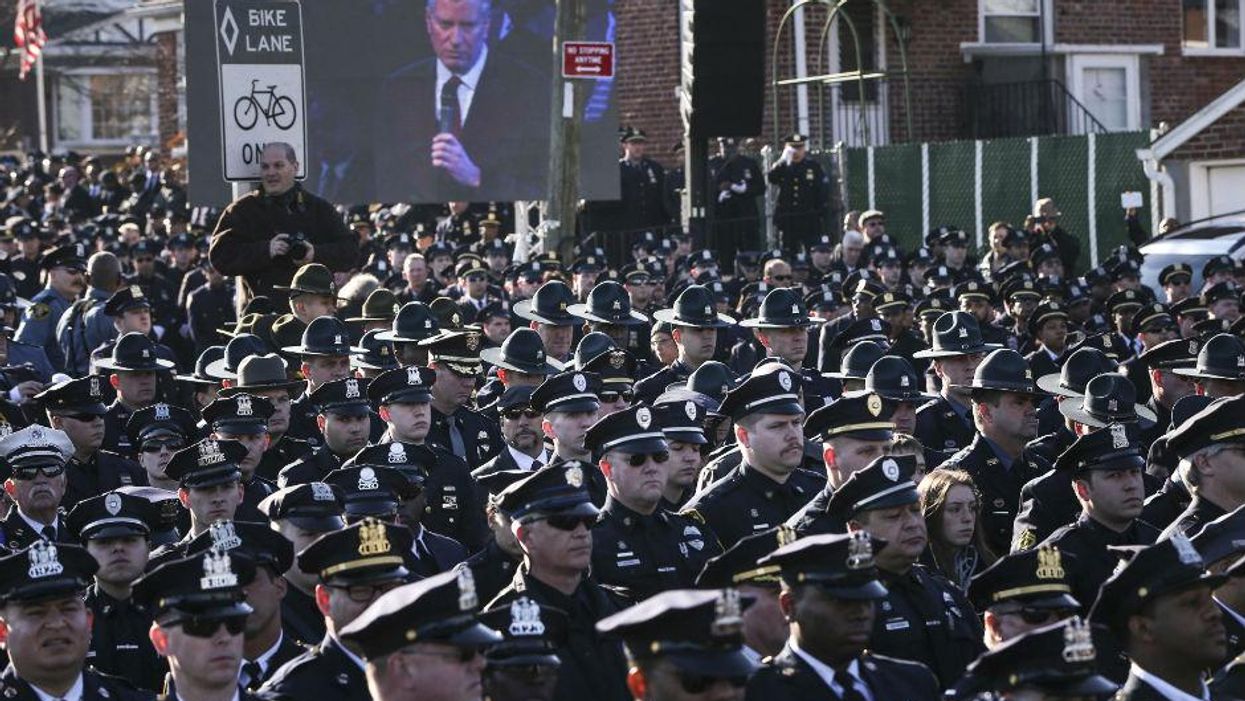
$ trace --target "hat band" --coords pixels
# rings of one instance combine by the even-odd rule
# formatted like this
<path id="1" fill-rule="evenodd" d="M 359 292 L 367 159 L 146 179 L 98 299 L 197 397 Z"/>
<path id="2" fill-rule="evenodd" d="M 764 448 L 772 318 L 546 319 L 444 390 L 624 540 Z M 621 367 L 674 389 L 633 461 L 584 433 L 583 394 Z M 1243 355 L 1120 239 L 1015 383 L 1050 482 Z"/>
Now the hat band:
<path id="1" fill-rule="evenodd" d="M 1245 435 L 1245 427 L 1237 428 L 1217 434 L 1213 434 L 1209 437 L 1212 442 L 1235 437 L 1242 435 Z"/>
<path id="2" fill-rule="evenodd" d="M 140 527 L 144 530 L 149 530 L 147 524 L 139 519 L 127 517 L 113 517 L 115 518 L 100 519 L 84 525 L 79 531 L 84 533 L 98 527 L 123 524 L 136 526 Z"/>
<path id="3" fill-rule="evenodd" d="M 607 451 L 618 445 L 641 440 L 646 440 L 655 438 L 660 439 L 664 439 L 665 435 L 663 432 L 648 432 L 650 433 L 632 434 L 610 441 L 606 442 L 601 445 L 601 452 Z"/>
<path id="4" fill-rule="evenodd" d="M 548 404 L 548 408 L 551 409 L 557 405 L 566 403 L 574 400 L 590 398 L 597 399 L 597 395 L 594 393 L 576 393 L 555 398 L 553 401 Z"/>
<path id="5" fill-rule="evenodd" d="M 750 410 L 758 406 L 779 403 L 789 401 L 798 401 L 798 395 L 793 393 L 788 394 L 783 394 L 773 395 L 747 403 L 742 407 L 746 411 Z"/>
<path id="6" fill-rule="evenodd" d="M 368 567 L 375 567 L 387 565 L 403 565 L 404 561 L 402 557 L 398 556 L 379 556 L 360 559 L 331 566 L 321 571 L 321 578 L 325 579 L 336 574 Z"/>
<path id="7" fill-rule="evenodd" d="M 996 592 L 992 595 L 992 601 L 997 602 L 1017 597 L 1031 594 L 1052 593 L 1071 593 L 1070 585 L 1065 584 L 1038 584 L 1012 588 L 1003 590 Z"/>
<path id="8" fill-rule="evenodd" d="M 865 499 L 856 502 L 853 506 L 853 511 L 857 512 L 867 510 L 869 505 L 877 502 L 891 495 L 910 490 L 915 491 L 916 487 L 909 479 L 905 483 L 898 484 L 874 494 Z"/>
<path id="9" fill-rule="evenodd" d="M 778 565 L 775 566 L 763 567 L 738 573 L 732 576 L 732 583 L 738 584 L 743 583 L 766 582 L 779 582 L 778 575 L 781 569 Z"/>
<path id="10" fill-rule="evenodd" d="M 875 422 L 869 422 L 843 425 L 829 429 L 822 434 L 828 437 L 845 433 L 870 430 L 894 430 L 895 426 L 894 422 L 884 421 L 879 421 Z"/>
<path id="11" fill-rule="evenodd" d="M 472 365 L 480 364 L 481 360 L 478 356 L 474 357 L 468 357 L 454 356 L 434 353 L 430 356 L 436 360 L 441 360 L 453 363 L 456 363 Z"/>

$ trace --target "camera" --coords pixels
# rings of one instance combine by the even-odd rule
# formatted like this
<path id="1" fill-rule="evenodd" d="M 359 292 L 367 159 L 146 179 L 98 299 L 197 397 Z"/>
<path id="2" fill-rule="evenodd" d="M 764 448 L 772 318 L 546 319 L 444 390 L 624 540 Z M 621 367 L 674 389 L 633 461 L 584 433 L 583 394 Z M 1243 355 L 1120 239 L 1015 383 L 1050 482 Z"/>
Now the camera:
<path id="1" fill-rule="evenodd" d="M 303 259 L 306 255 L 308 251 L 307 241 L 304 233 L 300 231 L 289 235 L 288 236 L 289 247 L 288 254 L 291 260 L 297 261 Z"/>

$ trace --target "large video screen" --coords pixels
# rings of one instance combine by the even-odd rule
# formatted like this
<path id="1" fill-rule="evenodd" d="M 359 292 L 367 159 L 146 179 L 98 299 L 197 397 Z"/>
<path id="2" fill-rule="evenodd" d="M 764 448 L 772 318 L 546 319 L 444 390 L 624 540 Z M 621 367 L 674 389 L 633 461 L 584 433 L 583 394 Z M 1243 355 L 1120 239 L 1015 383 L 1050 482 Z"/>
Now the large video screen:
<path id="1" fill-rule="evenodd" d="M 304 102 L 293 101 L 305 128 L 304 188 L 337 203 L 535 200 L 546 198 L 551 119 L 563 117 L 550 111 L 552 91 L 562 92 L 562 76 L 554 73 L 554 0 L 314 0 L 300 5 Z M 221 71 L 220 40 L 222 10 L 231 0 L 186 2 L 187 61 L 191 196 L 199 204 L 229 201 L 223 153 L 238 141 L 236 129 L 230 137 L 221 122 L 222 93 L 232 98 L 236 92 L 222 86 L 222 75 L 235 82 L 251 77 L 236 65 Z M 584 95 L 575 114 L 581 125 L 581 197 L 614 200 L 618 195 L 617 144 L 618 117 L 612 79 L 575 81 Z M 247 80 L 243 87 L 246 124 L 258 116 L 279 127 L 266 132 L 280 138 L 281 119 L 288 120 L 288 104 L 271 101 Z M 586 40 L 613 42 L 617 32 L 611 0 L 586 0 Z M 262 28 L 243 28 L 243 45 L 262 44 Z M 236 172 L 236 159 L 230 156 L 230 172 Z M 244 151 L 257 153 L 258 142 Z"/>

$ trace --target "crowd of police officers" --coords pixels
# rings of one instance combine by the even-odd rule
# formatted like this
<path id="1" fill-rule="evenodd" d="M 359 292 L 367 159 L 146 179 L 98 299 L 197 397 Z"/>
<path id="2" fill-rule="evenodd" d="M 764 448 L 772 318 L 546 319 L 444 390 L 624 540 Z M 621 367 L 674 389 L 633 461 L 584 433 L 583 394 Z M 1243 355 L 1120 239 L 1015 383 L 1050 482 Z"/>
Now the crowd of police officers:
<path id="1" fill-rule="evenodd" d="M 1245 428 L 1245 319 L 1239 318 L 1245 267 L 1229 256 L 1164 268 L 1154 289 L 1142 284 L 1137 248 L 1125 245 L 1088 271 L 1052 200 L 1040 199 L 1022 225 L 991 224 L 984 252 L 957 226 L 935 228 L 905 251 L 879 211 L 853 212 L 831 236 L 823 223 L 791 235 L 798 210 L 784 210 L 787 248 L 721 258 L 678 230 L 637 234 L 626 262 L 586 247 L 571 261 L 544 253 L 516 261 L 506 208 L 452 203 L 445 213 L 403 205 L 340 210 L 300 187 L 293 152 L 279 143 L 263 151 L 263 185 L 218 213 L 189 209 L 175 172 L 141 149 L 119 164 L 43 155 L 5 166 L 0 391 L 0 455 L 8 512 L 0 524 L 1 696 L 14 699 L 349 700 L 904 699 L 1245 699 Z M 740 195 L 763 176 L 791 202 L 819 185 L 796 134 L 768 176 L 739 167 Z M 1131 211 L 1125 223 L 1134 243 L 1147 237 Z"/>

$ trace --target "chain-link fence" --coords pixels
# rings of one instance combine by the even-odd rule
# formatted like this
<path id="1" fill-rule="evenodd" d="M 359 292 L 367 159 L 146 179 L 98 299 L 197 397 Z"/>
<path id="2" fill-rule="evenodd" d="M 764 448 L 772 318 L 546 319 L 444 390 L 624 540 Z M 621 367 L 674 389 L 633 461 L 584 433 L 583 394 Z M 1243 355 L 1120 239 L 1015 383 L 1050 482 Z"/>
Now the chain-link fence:
<path id="1" fill-rule="evenodd" d="M 1128 241 L 1119 196 L 1124 191 L 1144 192 L 1147 206 L 1137 214 L 1142 221 L 1149 221 L 1149 184 L 1134 153 L 1150 141 L 1144 131 L 1107 134 L 1041 137 L 845 149 L 841 160 L 845 209 L 879 209 L 887 214 L 887 231 L 908 250 L 920 245 L 924 232 L 941 225 L 955 225 L 975 235 L 979 247 L 984 246 L 989 224 L 1000 219 L 1019 227 L 1037 199 L 1051 196 L 1062 214 L 1061 227 L 1082 241 L 1081 268 L 1097 264 L 1112 248 Z"/>

